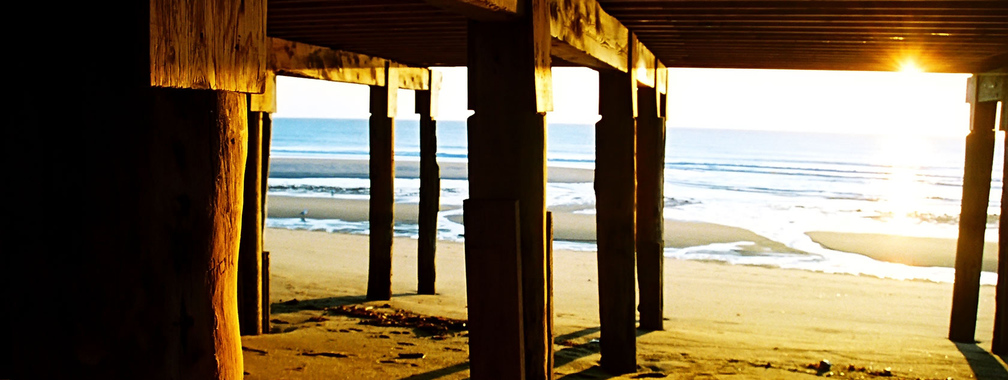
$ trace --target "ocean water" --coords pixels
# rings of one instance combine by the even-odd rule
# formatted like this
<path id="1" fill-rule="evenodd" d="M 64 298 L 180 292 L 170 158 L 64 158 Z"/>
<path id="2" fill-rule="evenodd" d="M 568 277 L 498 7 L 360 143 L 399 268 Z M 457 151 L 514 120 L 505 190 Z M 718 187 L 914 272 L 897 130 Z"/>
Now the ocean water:
<path id="1" fill-rule="evenodd" d="M 804 255 L 773 253 L 757 256 L 739 254 L 746 242 L 665 250 L 668 257 L 722 261 L 735 264 L 766 265 L 838 273 L 864 274 L 884 277 L 952 282 L 952 268 L 926 268 L 879 262 L 862 256 L 824 249 L 805 235 L 807 231 L 861 232 L 951 238 L 957 235 L 964 155 L 964 137 L 898 136 L 668 128 L 665 177 L 666 217 L 679 220 L 710 222 L 744 228 L 808 253 Z M 368 158 L 367 120 L 297 119 L 275 119 L 271 153 L 273 157 L 325 158 Z M 590 125 L 550 124 L 547 133 L 548 165 L 582 168 L 594 168 L 594 127 Z M 270 194 L 367 198 L 368 180 L 358 178 L 269 178 Z M 466 157 L 466 127 L 463 121 L 438 121 L 438 161 L 464 161 Z M 593 213 L 594 193 L 592 182 L 547 184 L 547 205 L 585 205 L 585 213 Z M 268 219 L 269 226 L 360 233 L 367 233 L 367 224 L 332 220 Z M 395 141 L 396 160 L 419 160 L 418 122 L 397 119 Z M 1002 144 L 998 142 L 989 211 L 987 239 L 996 240 L 1002 181 Z M 460 206 L 469 193 L 466 181 L 442 180 L 442 204 Z M 397 202 L 417 202 L 419 183 L 418 179 L 396 179 Z M 442 212 L 439 219 L 439 238 L 460 240 L 464 229 L 446 218 L 462 210 Z M 594 244 L 557 241 L 557 248 L 595 250 Z M 396 234 L 416 237 L 416 225 L 396 225 Z M 997 275 L 984 272 L 982 283 L 993 284 Z"/>

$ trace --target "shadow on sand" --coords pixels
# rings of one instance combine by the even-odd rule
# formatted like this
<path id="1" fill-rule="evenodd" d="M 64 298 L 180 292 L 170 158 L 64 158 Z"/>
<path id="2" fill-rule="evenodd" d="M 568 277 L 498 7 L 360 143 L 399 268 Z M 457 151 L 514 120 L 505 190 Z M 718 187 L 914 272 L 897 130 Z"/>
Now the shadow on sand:
<path id="1" fill-rule="evenodd" d="M 554 368 L 561 367 L 578 359 L 598 353 L 600 349 L 598 341 L 568 346 L 554 353 Z M 559 380 L 588 379 L 610 379 L 620 375 L 614 374 L 607 371 L 598 365 L 594 365 L 576 373 L 571 373 L 557 379 Z M 599 327 L 592 327 L 555 337 L 554 343 L 563 345 L 573 339 L 581 338 L 601 331 Z M 636 329 L 636 336 L 639 337 L 652 332 L 651 330 Z"/>
<path id="2" fill-rule="evenodd" d="M 1008 370 L 1003 362 L 989 352 L 980 347 L 975 344 L 963 343 L 955 343 L 956 347 L 963 355 L 969 364 L 977 379 L 1008 379 Z"/>

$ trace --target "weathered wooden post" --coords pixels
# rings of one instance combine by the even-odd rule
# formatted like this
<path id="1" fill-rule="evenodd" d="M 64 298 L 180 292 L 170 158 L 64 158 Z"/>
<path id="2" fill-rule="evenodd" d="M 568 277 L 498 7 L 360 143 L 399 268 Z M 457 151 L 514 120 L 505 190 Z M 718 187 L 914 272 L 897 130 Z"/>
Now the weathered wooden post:
<path id="1" fill-rule="evenodd" d="M 370 229 L 368 286 L 366 298 L 370 300 L 387 300 L 391 298 L 392 252 L 394 215 L 394 118 L 396 114 L 397 92 L 397 83 L 396 70 L 385 64 L 385 86 L 376 85 L 370 86 L 370 109 L 371 115 L 369 120 L 370 142 L 370 186 L 369 217 Z"/>
<path id="2" fill-rule="evenodd" d="M 420 119 L 420 193 L 418 222 L 419 226 L 418 251 L 418 294 L 435 294 L 436 269 L 435 264 L 437 233 L 437 219 L 439 208 L 440 185 L 439 168 L 436 159 L 437 150 L 436 121 L 438 106 L 438 94 L 441 83 L 441 73 L 430 69 L 429 90 L 417 90 L 415 106 Z"/>
<path id="3" fill-rule="evenodd" d="M 242 231 L 238 261 L 238 297 L 239 319 L 242 335 L 258 335 L 262 333 L 262 213 L 260 209 L 263 195 L 261 191 L 262 157 L 262 113 L 250 110 L 247 114 L 247 157 L 245 163 L 245 173 L 244 196 L 242 216 Z M 249 96 L 249 109 L 251 109 L 251 96 Z"/>
<path id="4" fill-rule="evenodd" d="M 635 300 L 635 250 L 636 148 L 637 84 L 634 69 L 626 73 L 614 71 L 599 71 L 599 111 L 602 119 L 596 124 L 596 159 L 595 186 L 597 210 L 597 232 L 598 252 L 601 365 L 605 370 L 616 373 L 627 373 L 636 371 L 635 318 L 634 304 Z M 631 35 L 630 47 L 636 46 Z M 630 62 L 634 61 L 631 53 Z"/>
<path id="5" fill-rule="evenodd" d="M 637 169 L 636 246 L 639 293 L 640 328 L 647 330 L 663 330 L 663 280 L 664 250 L 663 234 L 664 230 L 664 193 L 665 121 L 664 86 L 657 85 L 665 82 L 664 67 L 657 70 L 655 87 L 642 87 L 638 88 L 637 147 Z"/>
<path id="6" fill-rule="evenodd" d="M 1008 215 L 1008 189 L 1004 184 L 1004 178 L 1008 178 L 1008 150 L 1005 150 L 1004 164 L 1002 176 L 1001 219 L 999 221 L 998 254 L 998 280 L 996 286 L 996 299 L 992 346 L 991 352 L 1004 358 L 1008 353 L 1008 223 L 1005 223 L 1005 215 Z M 977 100 L 992 103 L 1000 101 L 1001 106 L 999 131 L 1008 131 L 1008 68 L 997 74 L 989 74 L 981 76 L 977 82 Z M 1008 149 L 1008 136 L 1004 143 Z"/>
<path id="7" fill-rule="evenodd" d="M 998 278 L 996 286 L 996 298 L 992 345 L 991 352 L 1004 358 L 1008 352 L 1008 223 L 1003 222 L 1007 217 L 999 218 L 998 248 Z M 1008 149 L 1005 152 L 1002 179 L 1001 216 L 1008 216 L 1008 186 L 1004 186 L 1004 179 L 1008 177 Z M 1001 115 L 1006 115 L 1005 105 L 1007 102 L 1002 102 L 1002 108 Z M 1004 139 L 1005 149 L 1008 147 L 1008 136 Z M 1002 125 L 1001 130 L 1005 130 L 1004 125 L 1005 116 L 1002 116 Z"/>
<path id="8" fill-rule="evenodd" d="M 246 93 L 260 92 L 264 73 L 265 1 L 205 1 L 194 7 L 180 6 L 176 1 L 155 0 L 129 3 L 54 4 L 25 4 L 18 15 L 29 24 L 46 25 L 45 32 L 94 43 L 68 44 L 57 50 L 32 35 L 12 42 L 10 47 L 37 59 L 31 69 L 50 73 L 74 71 L 72 78 L 63 75 L 13 76 L 10 90 L 18 94 L 11 124 L 16 126 L 4 137 L 4 161 L 21 163 L 9 173 L 33 185 L 13 188 L 9 195 L 20 202 L 9 211 L 25 218 L 4 233 L 4 262 L 0 267 L 6 290 L 4 326 L 59 326 L 45 329 L 9 329 L 0 334 L 5 350 L 0 366 L 1 377 L 26 378 L 240 379 L 243 373 L 237 306 L 237 269 L 246 151 Z M 73 88 L 82 92 L 72 100 L 54 105 L 53 90 Z M 99 128 L 87 128 L 81 117 L 101 113 Z M 54 209 L 68 228 L 38 228 L 51 223 Z"/>
<path id="9" fill-rule="evenodd" d="M 986 78 L 982 75 L 975 75 L 968 80 L 967 100 L 971 105 L 970 132 L 966 140 L 963 188 L 961 210 L 955 265 L 955 278 L 951 311 L 949 339 L 956 342 L 974 343 L 980 285 L 980 277 L 991 182 L 995 133 L 996 101 L 985 100 L 983 89 Z"/>
<path id="10" fill-rule="evenodd" d="M 515 379 L 549 379 L 552 375 L 548 357 L 551 338 L 548 334 L 548 300 L 551 296 L 547 282 L 549 269 L 546 258 L 545 195 L 546 174 L 545 159 L 546 126 L 545 113 L 551 109 L 550 30 L 548 9 L 542 0 L 523 0 L 521 16 L 509 21 L 470 21 L 468 27 L 469 107 L 476 112 L 468 119 L 470 197 L 466 206 L 466 248 L 467 266 L 485 266 L 495 262 L 520 262 L 520 286 L 488 287 L 477 285 L 478 272 L 467 270 L 467 293 L 470 300 L 482 299 L 493 307 L 476 319 L 470 314 L 471 373 L 474 379 L 502 377 L 482 360 L 495 351 L 479 342 L 522 348 L 524 376 L 502 376 Z M 502 226 L 513 218 L 506 207 L 477 206 L 497 202 L 517 203 L 519 244 L 511 249 L 489 249 L 495 246 L 509 247 L 510 234 L 503 231 L 493 234 L 472 235 L 469 231 L 480 227 L 470 224 L 476 217 L 500 221 Z M 494 300 L 508 300 L 520 296 L 521 337 L 498 335 L 496 326 L 487 325 L 486 315 L 515 316 L 515 305 Z M 508 360 L 513 354 L 485 360 Z M 520 339 L 518 346 L 513 345 L 515 339 Z"/>
<path id="11" fill-rule="evenodd" d="M 273 72 L 267 71 L 264 92 L 260 94 L 249 94 L 249 114 L 255 113 L 261 133 L 261 144 L 259 165 L 261 169 L 259 173 L 259 208 L 260 212 L 259 224 L 256 228 L 259 234 L 259 244 L 261 253 L 260 278 L 261 297 L 260 306 L 261 323 L 260 331 L 264 333 L 269 332 L 270 328 L 269 264 L 269 252 L 262 251 L 264 239 L 264 231 L 266 226 L 268 181 L 269 173 L 269 154 L 272 136 L 272 122 L 271 113 L 276 113 L 276 76 Z M 249 120 L 254 120 L 251 115 Z M 252 146 L 250 142 L 250 151 Z"/>

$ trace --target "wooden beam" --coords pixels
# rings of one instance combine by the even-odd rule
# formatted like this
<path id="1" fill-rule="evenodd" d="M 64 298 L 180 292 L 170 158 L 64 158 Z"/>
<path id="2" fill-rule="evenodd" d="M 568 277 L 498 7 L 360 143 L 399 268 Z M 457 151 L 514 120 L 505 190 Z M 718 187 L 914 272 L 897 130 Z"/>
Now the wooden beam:
<path id="1" fill-rule="evenodd" d="M 549 0 L 548 5 L 550 12 L 550 34 L 553 39 L 552 54 L 565 61 L 599 69 L 626 71 L 628 67 L 628 48 L 627 44 L 629 32 L 618 20 L 605 12 L 595 0 L 579 1 Z"/>
<path id="2" fill-rule="evenodd" d="M 636 372 L 635 321 L 634 301 L 635 297 L 635 240 L 636 158 L 636 124 L 634 119 L 636 111 L 636 81 L 633 69 L 626 73 L 607 71 L 599 71 L 599 111 L 602 117 L 596 126 L 596 161 L 595 184 L 597 211 L 597 232 L 598 252 L 601 366 L 609 372 L 618 373 Z"/>
<path id="3" fill-rule="evenodd" d="M 369 171 L 370 185 L 369 208 L 369 263 L 367 300 L 387 300 L 391 298 L 392 252 L 394 225 L 394 122 L 397 101 L 395 84 L 398 83 L 395 70 L 387 70 L 386 82 L 390 86 L 370 86 L 370 109 L 371 115 L 369 120 L 370 142 L 370 156 Z"/>
<path id="4" fill-rule="evenodd" d="M 636 154 L 637 166 L 636 179 L 637 183 L 636 194 L 637 199 L 636 214 L 636 249 L 639 296 L 640 328 L 647 330 L 663 330 L 663 282 L 664 248 L 663 234 L 664 228 L 664 200 L 665 120 L 658 105 L 662 99 L 662 95 L 654 88 L 643 87 L 638 89 L 639 115 L 637 119 Z"/>
<path id="5" fill-rule="evenodd" d="M 242 335 L 258 335 L 262 333 L 262 246 L 262 216 L 261 203 L 263 195 L 261 191 L 262 157 L 262 121 L 260 112 L 247 112 L 247 139 L 248 145 L 245 166 L 244 204 L 242 212 L 240 249 L 238 259 L 238 297 L 239 319 Z"/>
<path id="6" fill-rule="evenodd" d="M 470 19 L 484 21 L 502 21 L 507 19 L 516 17 L 519 13 L 519 0 L 425 0 L 425 2 L 440 8 L 464 15 Z"/>
<path id="7" fill-rule="evenodd" d="M 465 252 L 465 264 L 466 268 L 470 363 L 470 374 L 473 379 L 525 379 L 525 346 L 524 342 L 521 246 L 518 202 L 513 200 L 492 200 L 466 199 L 464 203 L 464 221 L 466 237 Z"/>
<path id="8" fill-rule="evenodd" d="M 546 288 L 547 275 L 545 239 L 545 187 L 546 183 L 545 150 L 546 127 L 545 114 L 551 107 L 551 87 L 549 17 L 544 0 L 524 0 L 531 11 L 514 21 L 502 22 L 470 21 L 468 29 L 469 105 L 474 111 L 468 122 L 470 200 L 512 200 L 518 202 L 519 210 L 524 353 L 525 357 L 525 379 L 549 379 L 553 372 L 548 366 L 550 339 L 548 332 L 547 309 L 549 293 Z M 467 231 L 467 245 L 472 240 Z M 494 243 L 480 241 L 480 246 Z M 475 361 L 471 371 L 477 371 Z M 469 354 L 476 355 L 474 347 Z"/>
<path id="9" fill-rule="evenodd" d="M 250 93 L 262 93 L 266 72 L 266 0 L 216 0 L 210 1 L 188 0 L 151 0 L 149 12 L 149 34 L 150 86 L 160 87 L 223 90 Z"/>
<path id="10" fill-rule="evenodd" d="M 276 102 L 276 74 L 272 71 L 267 71 L 266 78 L 264 82 L 263 92 L 260 94 L 250 94 L 250 103 L 249 108 L 250 112 L 275 113 L 277 109 Z"/>
<path id="11" fill-rule="evenodd" d="M 314 45 L 270 37 L 269 41 L 269 69 L 280 75 L 375 86 L 386 86 L 387 77 L 395 77 L 396 88 L 415 90 L 429 90 L 429 69 L 413 67 L 392 61 L 363 54 L 331 49 Z M 388 69 L 396 72 L 390 76 L 385 73 Z"/>
<path id="12" fill-rule="evenodd" d="M 969 79 L 970 83 L 968 96 L 971 101 L 971 131 L 966 140 L 966 157 L 964 169 L 963 191 L 955 265 L 955 276 L 950 325 L 949 339 L 956 342 L 974 343 L 979 296 L 982 257 L 987 219 L 987 211 L 991 185 L 995 133 L 994 129 L 997 103 L 990 101 L 986 102 L 978 101 L 977 75 Z"/>
<path id="13" fill-rule="evenodd" d="M 420 185 L 418 226 L 418 294 L 435 294 L 436 269 L 435 264 L 437 236 L 437 219 L 439 208 L 440 183 L 439 172 L 439 167 L 436 160 L 437 146 L 436 131 L 437 100 L 441 82 L 441 76 L 439 72 L 431 70 L 430 86 L 431 90 L 425 90 L 416 91 L 415 102 L 416 111 L 420 116 Z"/>
<path id="14" fill-rule="evenodd" d="M 632 35 L 632 42 L 634 46 L 631 63 L 632 68 L 636 71 L 634 76 L 639 85 L 655 88 L 656 84 L 656 72 L 658 65 L 658 61 L 653 53 L 642 43 L 638 40 L 636 35 Z"/>

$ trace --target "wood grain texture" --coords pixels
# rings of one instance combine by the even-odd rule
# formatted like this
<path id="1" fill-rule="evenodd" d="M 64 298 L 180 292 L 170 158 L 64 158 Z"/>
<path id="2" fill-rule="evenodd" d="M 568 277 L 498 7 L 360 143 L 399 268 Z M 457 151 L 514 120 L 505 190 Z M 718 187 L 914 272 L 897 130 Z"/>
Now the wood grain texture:
<path id="1" fill-rule="evenodd" d="M 276 74 L 272 71 L 267 71 L 264 83 L 263 92 L 260 94 L 250 94 L 251 101 L 248 109 L 252 112 L 276 113 L 277 109 L 276 96 Z"/>
<path id="2" fill-rule="evenodd" d="M 467 239 L 465 249 L 470 361 L 470 374 L 473 379 L 525 379 L 525 353 L 523 317 L 522 266 L 518 202 L 511 200 L 491 200 L 469 199 L 464 201 L 464 222 Z"/>
<path id="3" fill-rule="evenodd" d="M 430 86 L 430 70 L 422 67 L 412 67 L 386 59 L 367 55 L 271 37 L 268 39 L 269 51 L 268 61 L 270 70 L 281 75 L 374 86 L 386 86 L 387 80 L 392 77 L 396 88 L 415 90 L 428 90 Z"/>
<path id="4" fill-rule="evenodd" d="M 519 12 L 519 4 L 522 0 L 425 0 L 425 2 L 434 6 L 457 13 L 464 15 L 471 19 L 485 21 L 500 21 L 512 18 L 517 16 Z"/>
<path id="5" fill-rule="evenodd" d="M 262 93 L 266 72 L 266 0 L 216 0 L 208 1 L 186 0 L 150 0 L 150 86 L 163 87 L 223 90 L 250 93 Z"/>
<path id="6" fill-rule="evenodd" d="M 356 53 L 341 51 L 313 45 L 275 38 L 269 38 L 269 68 L 277 74 L 304 78 L 378 86 L 385 86 L 387 60 Z"/>
<path id="7" fill-rule="evenodd" d="M 586 1 L 548 0 L 550 19 L 550 34 L 554 40 L 552 54 L 568 62 L 579 64 L 597 69 L 613 69 L 625 72 L 628 68 L 628 31 L 626 27 L 603 10 L 597 1 L 591 0 Z"/>
<path id="8" fill-rule="evenodd" d="M 995 134 L 994 130 L 996 106 L 995 102 L 974 102 L 971 107 L 971 131 L 966 140 L 964 175 L 961 211 L 955 265 L 955 272 L 949 338 L 954 342 L 974 343 L 979 297 L 982 257 L 986 227 L 988 202 L 990 194 Z"/>
<path id="9" fill-rule="evenodd" d="M 634 309 L 635 291 L 635 269 L 636 145 L 636 125 L 633 113 L 634 108 L 631 91 L 636 92 L 632 71 L 628 73 L 614 72 L 599 72 L 599 103 L 601 119 L 596 126 L 596 161 L 595 186 L 597 210 L 597 232 L 599 280 L 599 298 L 601 333 L 600 342 L 601 366 L 611 373 L 627 373 L 636 371 L 636 318 Z"/>

